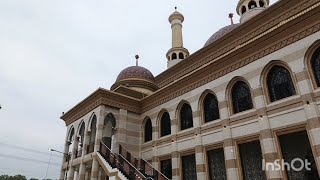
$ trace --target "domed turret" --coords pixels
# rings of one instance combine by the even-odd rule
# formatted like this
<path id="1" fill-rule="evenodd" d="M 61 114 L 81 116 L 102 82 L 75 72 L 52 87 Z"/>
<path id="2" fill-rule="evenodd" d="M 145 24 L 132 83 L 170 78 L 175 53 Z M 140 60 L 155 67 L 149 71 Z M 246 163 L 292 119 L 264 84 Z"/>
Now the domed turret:
<path id="1" fill-rule="evenodd" d="M 158 89 L 158 87 L 156 86 L 153 74 L 147 69 L 138 65 L 138 63 L 137 62 L 136 66 L 131 66 L 121 71 L 118 76 L 115 83 L 112 85 L 111 90 L 114 90 L 121 86 L 125 86 L 125 87 L 139 91 L 145 94 L 150 94 Z M 138 59 L 138 56 L 135 57 Z"/>
<path id="2" fill-rule="evenodd" d="M 269 0 L 240 0 L 237 6 L 237 12 L 240 16 L 240 21 L 241 23 L 246 21 L 250 19 L 267 8 L 269 5 Z"/>

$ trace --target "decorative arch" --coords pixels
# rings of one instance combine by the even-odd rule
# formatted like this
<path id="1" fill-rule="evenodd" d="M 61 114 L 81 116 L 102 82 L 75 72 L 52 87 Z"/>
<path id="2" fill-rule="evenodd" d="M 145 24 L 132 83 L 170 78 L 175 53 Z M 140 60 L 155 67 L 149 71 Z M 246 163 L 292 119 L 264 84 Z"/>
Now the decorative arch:
<path id="1" fill-rule="evenodd" d="M 80 133 L 81 133 L 83 126 L 85 128 L 85 123 L 83 119 L 79 124 L 77 130 L 77 137 L 80 137 Z M 85 130 L 85 129 L 83 129 L 83 133 Z"/>
<path id="2" fill-rule="evenodd" d="M 182 52 L 180 52 L 179 55 L 179 59 L 184 59 L 184 56 Z"/>
<path id="3" fill-rule="evenodd" d="M 171 134 L 171 120 L 170 115 L 166 109 L 162 109 L 159 114 L 158 117 L 159 132 L 160 137 L 166 136 Z"/>
<path id="4" fill-rule="evenodd" d="M 320 87 L 320 40 L 317 40 L 309 47 L 305 55 L 305 62 L 308 72 L 309 75 L 313 85 L 314 89 L 316 89 Z"/>
<path id="5" fill-rule="evenodd" d="M 145 143 L 148 142 L 152 141 L 152 123 L 150 117 L 146 117 L 144 120 L 143 126 L 144 132 L 143 130 L 144 134 L 144 141 Z"/>
<path id="6" fill-rule="evenodd" d="M 177 55 L 178 54 L 174 53 L 173 52 L 171 60 L 172 59 L 173 60 L 177 59 Z"/>
<path id="7" fill-rule="evenodd" d="M 178 106 L 177 113 L 179 121 L 180 130 L 183 130 L 188 129 L 193 127 L 193 114 L 191 106 L 189 103 L 189 102 L 183 100 L 183 101 L 180 102 Z"/>
<path id="8" fill-rule="evenodd" d="M 113 114 L 112 113 L 108 113 L 104 119 L 104 125 L 102 133 L 102 141 L 105 145 L 111 149 L 113 149 L 113 141 L 114 131 L 116 124 L 116 120 Z"/>
<path id="9" fill-rule="evenodd" d="M 253 109 L 253 104 L 251 88 L 247 80 L 242 77 L 235 77 L 230 81 L 228 87 L 227 85 L 227 90 L 226 92 L 228 93 L 226 97 L 228 97 L 229 104 L 231 108 L 231 114 L 234 114 L 242 112 L 248 110 Z"/>
<path id="10" fill-rule="evenodd" d="M 265 2 L 263 0 L 259 0 L 259 5 L 260 7 L 264 7 L 265 6 Z"/>
<path id="11" fill-rule="evenodd" d="M 279 60 L 273 60 L 266 65 L 262 72 L 261 77 L 261 82 L 263 89 L 264 94 L 266 95 L 266 99 L 267 103 L 269 103 L 285 98 L 292 96 L 297 94 L 297 89 L 295 85 L 296 84 L 293 77 L 294 77 L 292 72 L 288 65 L 284 62 Z"/>
<path id="12" fill-rule="evenodd" d="M 72 143 L 74 139 L 75 134 L 75 130 L 74 126 L 71 126 L 71 128 L 69 130 L 67 141 L 70 143 Z"/>
<path id="13" fill-rule="evenodd" d="M 252 0 L 252 2 L 251 0 L 248 4 L 248 8 L 250 9 L 253 9 L 257 7 L 257 3 L 256 2 Z"/>
<path id="14" fill-rule="evenodd" d="M 242 6 L 241 11 L 242 14 L 246 13 L 247 10 L 245 6 Z"/>
<path id="15" fill-rule="evenodd" d="M 199 103 L 200 113 L 201 111 L 202 122 L 205 123 L 210 122 L 215 120 L 220 119 L 220 115 L 219 110 L 218 100 L 214 92 L 208 89 L 204 91 L 200 97 Z"/>
<path id="16" fill-rule="evenodd" d="M 96 116 L 94 112 L 93 112 L 90 117 L 88 122 L 88 126 L 87 131 L 90 132 L 91 132 L 91 128 L 93 128 L 91 126 L 93 118 L 95 117 L 96 119 Z"/>

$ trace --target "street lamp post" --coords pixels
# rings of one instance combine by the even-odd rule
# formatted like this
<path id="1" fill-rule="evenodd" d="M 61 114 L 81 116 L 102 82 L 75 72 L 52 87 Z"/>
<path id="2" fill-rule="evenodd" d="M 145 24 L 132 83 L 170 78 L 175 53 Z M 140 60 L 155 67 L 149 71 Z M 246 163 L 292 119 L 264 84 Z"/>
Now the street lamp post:
<path id="1" fill-rule="evenodd" d="M 67 167 L 65 175 L 65 180 L 67 180 L 67 176 L 69 167 L 70 156 L 71 157 L 70 153 L 64 153 L 60 151 L 53 149 L 48 149 L 51 151 L 56 152 L 62 154 L 66 156 L 67 163 Z"/>

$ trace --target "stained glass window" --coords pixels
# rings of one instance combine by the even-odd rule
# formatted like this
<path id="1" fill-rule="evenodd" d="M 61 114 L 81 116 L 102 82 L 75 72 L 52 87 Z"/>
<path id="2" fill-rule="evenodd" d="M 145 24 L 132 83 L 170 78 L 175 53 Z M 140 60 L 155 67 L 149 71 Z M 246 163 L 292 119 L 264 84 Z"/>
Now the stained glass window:
<path id="1" fill-rule="evenodd" d="M 161 173 L 163 173 L 167 178 L 172 179 L 172 164 L 171 159 L 167 159 L 169 160 L 162 160 L 160 163 L 161 169 Z"/>
<path id="2" fill-rule="evenodd" d="M 317 85 L 317 87 L 320 87 L 320 48 L 318 48 L 314 53 L 311 60 L 311 63 L 313 71 Z"/>
<path id="3" fill-rule="evenodd" d="M 196 180 L 197 178 L 196 170 L 196 166 L 195 155 L 193 154 L 191 155 L 183 156 L 182 159 L 182 164 L 183 178 L 181 179 L 186 180 Z"/>
<path id="4" fill-rule="evenodd" d="M 163 113 L 163 114 L 161 118 L 161 137 L 164 136 L 171 134 L 171 122 L 170 117 L 168 112 L 167 112 Z"/>
<path id="5" fill-rule="evenodd" d="M 253 106 L 250 89 L 249 88 L 247 84 L 242 81 L 239 81 L 235 83 L 232 89 L 232 100 L 234 113 L 237 113 L 248 110 L 253 108 Z"/>
<path id="6" fill-rule="evenodd" d="M 261 150 L 260 143 L 259 141 L 255 141 L 251 142 L 242 144 L 239 144 L 239 148 L 241 163 L 243 175 L 244 180 L 266 180 L 265 172 L 263 171 L 262 164 L 262 159 L 263 159 Z"/>
<path id="7" fill-rule="evenodd" d="M 182 130 L 187 129 L 193 127 L 193 119 L 191 106 L 188 104 L 184 104 L 181 109 L 180 112 L 181 129 Z"/>
<path id="8" fill-rule="evenodd" d="M 203 102 L 204 110 L 204 115 L 205 121 L 206 123 L 220 118 L 219 113 L 218 102 L 216 96 L 210 93 L 211 94 L 207 94 Z"/>
<path id="9" fill-rule="evenodd" d="M 212 180 L 226 180 L 226 169 L 225 165 L 224 152 L 223 148 L 219 148 L 221 149 L 216 149 L 208 151 L 207 152 L 208 161 L 209 173 L 209 179 Z"/>
<path id="10" fill-rule="evenodd" d="M 145 124 L 144 135 L 145 142 L 148 142 L 152 140 L 152 124 L 150 119 L 148 119 Z"/>
<path id="11" fill-rule="evenodd" d="M 275 66 L 271 68 L 267 76 L 267 81 L 270 98 L 271 102 L 272 102 L 288 97 L 292 96 L 296 94 L 295 90 L 290 73 L 289 72 L 287 69 L 281 66 Z"/>

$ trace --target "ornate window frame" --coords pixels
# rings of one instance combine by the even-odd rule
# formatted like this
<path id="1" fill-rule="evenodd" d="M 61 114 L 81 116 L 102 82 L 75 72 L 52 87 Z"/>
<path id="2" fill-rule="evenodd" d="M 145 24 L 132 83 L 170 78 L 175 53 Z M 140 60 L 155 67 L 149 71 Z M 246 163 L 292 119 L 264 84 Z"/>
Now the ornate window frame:
<path id="1" fill-rule="evenodd" d="M 320 48 L 320 39 L 318 40 L 317 40 L 310 46 L 306 52 L 304 57 L 305 65 L 307 69 L 309 77 L 311 81 L 312 86 L 314 90 L 319 89 L 320 87 L 318 87 L 315 75 L 313 71 L 312 64 L 311 66 L 312 57 L 315 51 L 319 48 Z"/>
<path id="2" fill-rule="evenodd" d="M 208 89 L 206 89 L 201 95 L 199 99 L 198 105 L 199 109 L 198 107 L 200 114 L 200 121 L 201 125 L 207 124 L 221 119 L 221 114 L 219 105 L 219 101 L 217 96 L 212 90 Z M 205 122 L 205 116 L 204 101 L 208 94 L 212 94 L 216 98 L 218 105 L 218 110 L 219 118 L 208 122 Z"/>

